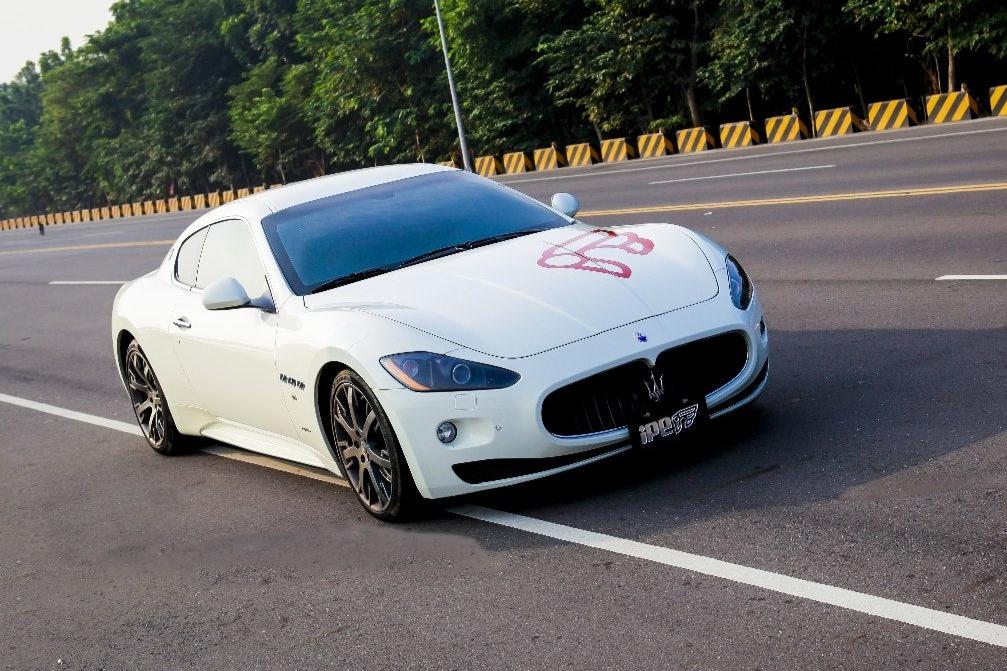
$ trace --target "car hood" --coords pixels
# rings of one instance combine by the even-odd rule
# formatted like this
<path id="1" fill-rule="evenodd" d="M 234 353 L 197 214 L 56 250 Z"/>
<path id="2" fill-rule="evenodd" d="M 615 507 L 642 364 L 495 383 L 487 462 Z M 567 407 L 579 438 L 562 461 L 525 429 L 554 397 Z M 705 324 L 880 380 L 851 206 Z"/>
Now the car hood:
<path id="1" fill-rule="evenodd" d="M 718 282 L 709 261 L 695 241 L 677 225 L 653 224 L 600 228 L 580 223 L 462 252 L 305 297 L 305 305 L 309 310 L 350 309 L 376 314 L 434 335 L 468 349 L 507 359 L 529 356 L 620 326 L 711 299 L 718 294 Z"/>

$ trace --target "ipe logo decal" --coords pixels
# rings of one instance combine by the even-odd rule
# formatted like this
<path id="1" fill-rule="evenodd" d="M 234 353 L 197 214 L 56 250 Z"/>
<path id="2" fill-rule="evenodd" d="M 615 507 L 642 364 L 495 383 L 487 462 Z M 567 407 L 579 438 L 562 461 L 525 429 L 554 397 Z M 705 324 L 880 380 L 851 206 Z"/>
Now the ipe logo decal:
<path id="1" fill-rule="evenodd" d="M 653 241 L 632 232 L 619 232 L 601 229 L 595 229 L 548 248 L 537 261 L 538 265 L 545 268 L 563 268 L 603 273 L 622 278 L 629 278 L 632 274 L 632 269 L 628 264 L 616 258 L 628 255 L 647 255 L 655 249 Z"/>

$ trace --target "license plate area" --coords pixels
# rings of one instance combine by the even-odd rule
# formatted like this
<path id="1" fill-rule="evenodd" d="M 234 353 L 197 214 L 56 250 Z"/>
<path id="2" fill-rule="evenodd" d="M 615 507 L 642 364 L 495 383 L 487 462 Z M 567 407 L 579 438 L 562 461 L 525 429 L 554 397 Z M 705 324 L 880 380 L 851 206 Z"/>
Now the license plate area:
<path id="1" fill-rule="evenodd" d="M 641 410 L 632 417 L 629 425 L 631 440 L 634 447 L 648 449 L 664 447 L 679 441 L 684 437 L 696 431 L 707 419 L 707 407 L 705 401 L 705 395 L 700 392 L 686 389 L 684 385 L 673 385 L 665 382 L 662 375 L 656 374 L 643 382 L 644 395 Z"/>

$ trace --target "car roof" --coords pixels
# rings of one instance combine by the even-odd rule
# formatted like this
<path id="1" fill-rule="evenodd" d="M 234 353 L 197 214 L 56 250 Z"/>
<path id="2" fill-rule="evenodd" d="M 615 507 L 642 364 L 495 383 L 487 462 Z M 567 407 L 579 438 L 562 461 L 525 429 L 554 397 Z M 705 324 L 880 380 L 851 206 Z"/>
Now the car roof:
<path id="1" fill-rule="evenodd" d="M 349 171 L 297 182 L 247 196 L 209 211 L 200 217 L 183 232 L 179 239 L 187 237 L 194 231 L 209 223 L 233 216 L 254 220 L 291 207 L 322 198 L 358 190 L 377 185 L 432 173 L 456 170 L 451 167 L 422 163 L 373 167 Z"/>

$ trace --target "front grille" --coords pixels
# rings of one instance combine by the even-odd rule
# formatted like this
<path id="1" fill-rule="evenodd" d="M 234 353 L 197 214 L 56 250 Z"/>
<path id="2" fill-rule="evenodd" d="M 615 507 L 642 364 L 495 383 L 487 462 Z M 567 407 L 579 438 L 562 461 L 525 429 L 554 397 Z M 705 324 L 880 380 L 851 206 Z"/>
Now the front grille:
<path id="1" fill-rule="evenodd" d="M 641 383 L 648 375 L 648 364 L 643 361 L 634 361 L 599 373 L 556 390 L 548 395 L 543 404 L 543 422 L 547 430 L 558 436 L 576 436 L 623 428 L 628 424 L 628 419 L 640 407 L 645 393 Z M 741 331 L 732 331 L 681 345 L 659 354 L 655 369 L 664 374 L 666 383 L 674 383 L 694 389 L 708 395 L 730 382 L 743 370 L 748 358 L 747 340 Z"/>

